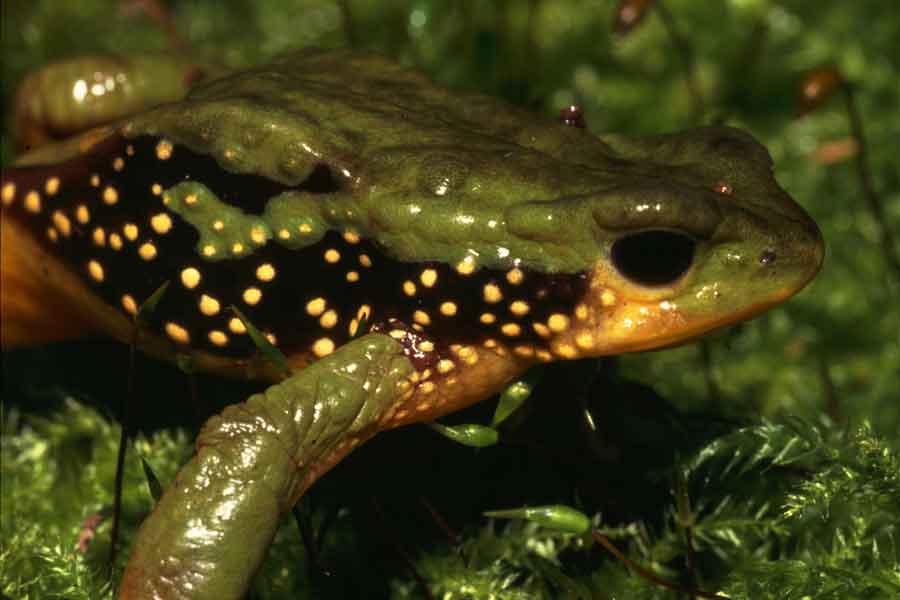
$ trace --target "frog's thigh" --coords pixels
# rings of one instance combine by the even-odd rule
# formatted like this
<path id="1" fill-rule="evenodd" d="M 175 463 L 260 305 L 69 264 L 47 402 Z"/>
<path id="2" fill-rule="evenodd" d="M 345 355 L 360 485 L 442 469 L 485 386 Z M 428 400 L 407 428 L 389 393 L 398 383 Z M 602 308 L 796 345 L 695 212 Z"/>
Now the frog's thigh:
<path id="1" fill-rule="evenodd" d="M 403 396 L 414 369 L 398 342 L 382 334 L 370 334 L 343 346 L 332 355 L 207 421 L 197 441 L 198 454 L 183 469 L 140 530 L 122 583 L 120 598 L 182 598 L 180 590 L 191 589 L 190 598 L 242 598 L 276 531 L 280 515 L 290 509 L 308 485 L 363 440 L 375 433 L 380 417 Z"/>
<path id="2" fill-rule="evenodd" d="M 15 102 L 15 126 L 17 147 L 30 149 L 56 139 L 60 139 L 91 128 L 110 123 L 160 104 L 182 99 L 198 75 L 208 69 L 183 56 L 153 55 L 124 57 L 106 55 L 84 56 L 52 63 L 29 75 L 19 86 Z"/>

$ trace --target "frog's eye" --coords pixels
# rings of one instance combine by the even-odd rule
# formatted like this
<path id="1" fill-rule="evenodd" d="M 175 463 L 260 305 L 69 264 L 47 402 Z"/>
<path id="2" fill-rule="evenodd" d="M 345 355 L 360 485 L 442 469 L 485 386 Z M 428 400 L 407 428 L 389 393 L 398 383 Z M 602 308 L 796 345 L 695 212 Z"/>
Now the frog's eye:
<path id="1" fill-rule="evenodd" d="M 694 239 L 683 233 L 666 230 L 647 230 L 625 235 L 613 243 L 611 250 L 612 263 L 621 275 L 638 284 L 646 286 L 659 286 L 673 283 L 686 273 L 693 261 L 696 244 Z"/>

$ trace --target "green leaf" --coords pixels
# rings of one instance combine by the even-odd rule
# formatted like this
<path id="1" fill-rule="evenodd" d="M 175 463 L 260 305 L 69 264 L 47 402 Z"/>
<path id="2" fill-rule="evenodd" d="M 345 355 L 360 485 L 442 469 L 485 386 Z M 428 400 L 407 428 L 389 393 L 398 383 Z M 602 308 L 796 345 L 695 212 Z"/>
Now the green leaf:
<path id="1" fill-rule="evenodd" d="M 524 519 L 552 529 L 567 533 L 582 534 L 588 533 L 592 528 L 591 519 L 583 513 L 566 505 L 548 505 L 536 507 L 527 507 L 483 512 L 484 515 L 492 518 L 511 519 Z"/>
<path id="2" fill-rule="evenodd" d="M 238 308 L 232 305 L 230 308 L 242 322 L 247 330 L 247 332 L 253 342 L 262 353 L 278 370 L 288 376 L 291 371 L 286 358 L 277 347 L 270 343 L 266 337 L 260 332 Z"/>
<path id="3" fill-rule="evenodd" d="M 425 424 L 442 435 L 460 444 L 472 447 L 480 448 L 495 445 L 498 441 L 498 432 L 492 428 L 475 424 L 466 424 L 451 427 L 432 422 Z"/>

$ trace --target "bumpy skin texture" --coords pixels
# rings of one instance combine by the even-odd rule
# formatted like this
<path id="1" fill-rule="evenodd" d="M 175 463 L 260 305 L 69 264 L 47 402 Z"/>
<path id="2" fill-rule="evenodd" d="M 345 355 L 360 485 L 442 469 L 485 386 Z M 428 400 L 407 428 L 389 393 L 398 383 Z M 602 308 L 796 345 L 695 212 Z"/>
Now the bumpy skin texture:
<path id="1" fill-rule="evenodd" d="M 369 334 L 344 346 L 331 356 L 238 405 L 232 406 L 206 423 L 197 440 L 197 455 L 185 466 L 140 530 L 121 586 L 120 599 L 150 599 L 235 600 L 242 598 L 276 531 L 281 514 L 290 510 L 306 485 L 318 475 L 310 471 L 332 463 L 375 431 L 378 421 L 392 405 L 399 402 L 413 368 L 396 341 L 384 335 Z"/>
<path id="2" fill-rule="evenodd" d="M 140 348 L 162 358 L 190 357 L 195 367 L 231 376 L 278 380 L 281 374 L 266 367 L 229 305 L 235 305 L 286 354 L 293 369 L 319 362 L 243 407 L 231 409 L 202 435 L 199 455 L 156 511 L 135 546 L 125 597 L 238 597 L 261 556 L 278 517 L 313 480 L 374 431 L 432 419 L 489 397 L 537 362 L 612 354 L 675 344 L 760 312 L 796 293 L 816 274 L 824 254 L 821 235 L 813 222 L 776 183 L 767 151 L 744 132 L 719 126 L 635 140 L 617 136 L 597 137 L 584 130 L 537 117 L 490 98 L 450 92 L 382 58 L 349 52 L 292 53 L 266 66 L 203 82 L 182 99 L 68 141 L 38 148 L 2 174 L 3 329 L 24 335 L 40 327 L 51 340 L 60 302 L 87 325 L 128 342 L 138 305 L 165 282 L 171 284 L 140 334 Z M 376 356 L 402 354 L 387 382 L 412 372 L 399 389 L 376 393 L 359 378 L 361 343 L 349 341 L 369 325 L 382 334 L 369 362 L 387 368 Z M 330 442 L 286 426 L 290 416 L 308 416 L 311 403 L 334 412 L 319 423 Z M 269 398 L 287 402 L 288 408 L 269 408 Z"/>

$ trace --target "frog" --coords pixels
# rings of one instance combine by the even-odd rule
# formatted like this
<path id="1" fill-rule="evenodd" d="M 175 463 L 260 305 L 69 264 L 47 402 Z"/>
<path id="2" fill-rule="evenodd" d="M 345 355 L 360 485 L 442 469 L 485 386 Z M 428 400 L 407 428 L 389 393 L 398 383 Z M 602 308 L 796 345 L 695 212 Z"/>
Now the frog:
<path id="1" fill-rule="evenodd" d="M 155 71 L 164 82 L 145 100 L 128 87 L 142 61 L 81 62 L 50 81 L 78 99 L 121 93 L 97 110 L 78 104 L 80 134 L 42 142 L 2 171 L 2 317 L 4 349 L 101 332 L 159 358 L 223 376 L 262 381 L 267 389 L 209 419 L 197 437 L 195 455 L 158 502 L 137 533 L 118 598 L 242 598 L 283 516 L 322 475 L 379 432 L 436 419 L 492 396 L 537 364 L 606 356 L 673 346 L 761 313 L 795 295 L 816 275 L 823 261 L 824 241 L 813 219 L 777 184 L 768 150 L 743 130 L 717 125 L 644 137 L 592 133 L 577 120 L 544 118 L 486 95 L 448 90 L 382 56 L 358 51 L 305 49 L 280 56 L 266 65 L 235 71 L 207 71 L 181 59 Z M 41 102 L 23 102 L 31 123 L 42 123 Z M 284 362 L 261 359 L 261 337 Z"/>

